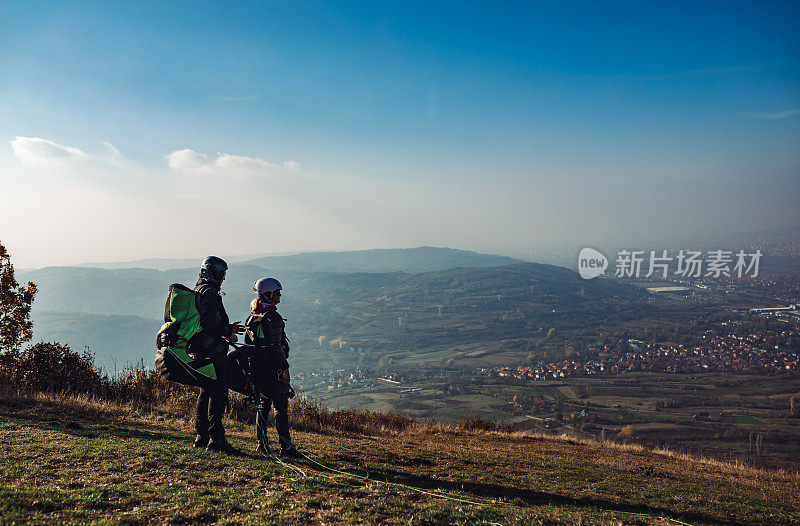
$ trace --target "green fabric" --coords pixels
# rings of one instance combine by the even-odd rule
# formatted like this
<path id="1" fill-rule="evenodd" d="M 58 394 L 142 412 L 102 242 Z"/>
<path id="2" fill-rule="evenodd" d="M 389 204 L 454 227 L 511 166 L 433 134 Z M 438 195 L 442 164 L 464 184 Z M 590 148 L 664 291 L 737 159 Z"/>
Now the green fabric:
<path id="1" fill-rule="evenodd" d="M 184 345 L 181 347 L 175 346 L 167 349 L 181 364 L 192 377 L 199 373 L 215 381 L 217 377 L 214 365 L 210 360 L 195 360 L 189 356 Z M 201 361 L 207 363 L 198 367 Z"/>
<path id="2" fill-rule="evenodd" d="M 196 304 L 196 291 L 179 284 L 175 284 L 170 288 L 169 301 L 169 311 L 170 321 L 165 323 L 160 330 L 163 331 L 172 326 L 178 324 L 178 340 L 168 350 L 193 378 L 198 373 L 214 380 L 217 378 L 215 368 L 209 359 L 194 359 L 187 353 L 188 341 L 196 334 L 202 330 L 199 313 Z"/>
<path id="3" fill-rule="evenodd" d="M 185 348 L 188 340 L 202 329 L 200 322 L 200 316 L 196 306 L 195 297 L 196 293 L 190 289 L 181 287 L 173 286 L 170 292 L 170 314 L 172 322 L 180 322 L 178 333 L 180 339 L 177 345 L 180 345 Z"/>

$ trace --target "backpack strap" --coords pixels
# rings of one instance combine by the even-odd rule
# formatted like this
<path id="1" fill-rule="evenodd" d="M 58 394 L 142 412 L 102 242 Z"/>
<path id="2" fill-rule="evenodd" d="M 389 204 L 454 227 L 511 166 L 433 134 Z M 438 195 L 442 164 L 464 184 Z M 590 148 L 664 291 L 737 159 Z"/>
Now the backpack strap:
<path id="1" fill-rule="evenodd" d="M 263 319 L 263 314 L 255 314 L 257 315 L 250 314 L 245 322 L 245 342 L 251 344 L 255 344 L 259 338 L 263 338 L 263 332 L 261 329 L 260 325 Z"/>

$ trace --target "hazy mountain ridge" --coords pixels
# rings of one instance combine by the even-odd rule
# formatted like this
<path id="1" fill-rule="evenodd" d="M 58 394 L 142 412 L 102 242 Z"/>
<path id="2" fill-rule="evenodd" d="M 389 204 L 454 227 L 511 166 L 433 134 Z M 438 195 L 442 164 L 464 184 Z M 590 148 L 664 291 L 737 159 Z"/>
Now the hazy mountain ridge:
<path id="1" fill-rule="evenodd" d="M 193 268 L 200 265 L 204 256 L 191 258 L 148 258 L 124 261 L 83 263 L 73 266 L 84 268 L 99 268 L 112 270 L 117 269 L 129 269 L 133 268 L 152 269 L 164 271 L 188 268 Z M 221 256 L 229 263 L 239 263 L 258 258 L 291 255 L 297 252 L 289 252 L 287 253 L 267 253 L 236 255 L 231 256 L 229 255 Z"/>
<path id="2" fill-rule="evenodd" d="M 280 310 L 285 317 L 297 352 L 294 356 L 298 366 L 320 365 L 320 360 L 356 361 L 361 352 L 376 360 L 387 354 L 408 357 L 434 349 L 496 347 L 501 340 L 540 337 L 541 328 L 594 325 L 604 316 L 621 314 L 625 309 L 638 308 L 635 301 L 642 291 L 607 280 L 584 281 L 573 270 L 530 262 L 494 267 L 461 267 L 415 274 L 400 272 L 316 272 L 289 270 L 274 273 L 282 282 L 286 291 Z M 175 282 L 193 285 L 198 270 L 99 269 L 72 267 L 52 267 L 19 273 L 19 279 L 36 281 L 40 291 L 34 305 L 35 339 L 59 340 L 79 348 L 88 344 L 97 354 L 97 362 L 110 369 L 114 356 L 118 364 L 152 357 L 154 332 L 159 326 L 168 286 Z M 233 321 L 246 318 L 254 281 L 267 273 L 262 268 L 248 264 L 234 264 L 223 287 L 226 307 Z M 341 341 L 346 355 L 331 356 L 332 348 L 322 344 L 320 339 Z M 607 307 L 604 299 L 615 296 L 633 300 L 633 306 Z M 448 258 L 461 251 L 446 251 Z"/>
<path id="3" fill-rule="evenodd" d="M 46 293 L 40 292 L 34 305 L 36 311 L 74 312 L 126 314 L 149 317 L 163 307 L 166 286 L 176 282 L 190 285 L 195 282 L 198 274 L 197 266 L 163 270 L 136 267 L 123 269 L 80 267 L 47 267 L 40 269 L 19 271 L 18 276 L 21 282 L 31 280 L 48 289 Z M 286 256 L 275 256 L 233 263 L 223 290 L 237 298 L 251 295 L 252 283 L 265 275 L 277 276 L 286 285 L 307 279 L 311 272 L 329 274 L 331 286 L 339 280 L 348 281 L 347 277 L 333 278 L 334 273 L 375 273 L 381 276 L 373 279 L 384 282 L 388 279 L 387 273 L 400 272 L 424 272 L 461 267 L 496 266 L 520 262 L 512 258 L 446 248 L 420 247 L 407 249 L 383 249 L 349 252 L 315 252 Z M 359 282 L 370 282 L 369 276 L 361 276 Z"/>
<path id="4" fill-rule="evenodd" d="M 275 256 L 250 260 L 245 263 L 273 270 L 294 270 L 340 272 L 387 272 L 400 271 L 410 273 L 418 273 L 460 267 L 480 267 L 505 265 L 521 262 L 513 258 L 455 249 L 423 246 L 414 248 L 400 249 L 380 249 L 339 252 L 320 252 L 304 253 L 288 256 Z"/>
<path id="5" fill-rule="evenodd" d="M 493 266 L 515 263 L 521 260 L 509 257 L 448 248 L 423 246 L 412 248 L 377 249 L 350 251 L 311 251 L 263 254 L 235 255 L 220 255 L 230 264 L 239 264 L 259 266 L 268 270 L 295 270 L 341 272 L 389 272 L 393 271 L 422 272 L 458 267 Z M 85 263 L 74 266 L 81 268 L 98 268 L 111 270 L 139 268 L 165 271 L 199 267 L 204 257 L 194 258 L 150 258 L 126 261 Z"/>

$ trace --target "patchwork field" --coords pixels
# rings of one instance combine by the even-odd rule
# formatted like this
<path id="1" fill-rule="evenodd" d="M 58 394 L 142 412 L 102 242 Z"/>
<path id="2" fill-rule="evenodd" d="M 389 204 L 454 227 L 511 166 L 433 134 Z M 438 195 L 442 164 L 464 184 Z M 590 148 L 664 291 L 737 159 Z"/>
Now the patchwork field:
<path id="1" fill-rule="evenodd" d="M 545 381 L 534 381 L 482 376 L 472 373 L 420 373 L 405 373 L 401 385 L 359 383 L 323 392 L 310 391 L 333 407 L 374 409 L 399 412 L 409 416 L 450 421 L 476 416 L 510 426 L 519 431 L 566 433 L 579 437 L 616 437 L 625 429 L 624 440 L 665 446 L 683 451 L 709 455 L 724 459 L 741 459 L 759 465 L 795 467 L 800 456 L 800 418 L 791 417 L 789 402 L 791 396 L 800 394 L 800 379 L 796 375 L 768 376 L 718 373 L 695 375 L 636 373 Z"/>

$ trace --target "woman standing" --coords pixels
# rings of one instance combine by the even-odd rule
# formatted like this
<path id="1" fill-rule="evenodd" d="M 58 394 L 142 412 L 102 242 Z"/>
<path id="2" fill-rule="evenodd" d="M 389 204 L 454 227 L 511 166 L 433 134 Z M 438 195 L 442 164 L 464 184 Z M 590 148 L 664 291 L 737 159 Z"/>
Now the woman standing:
<path id="1" fill-rule="evenodd" d="M 262 278 L 255 283 L 254 290 L 259 296 L 251 302 L 251 313 L 246 322 L 246 342 L 256 345 L 257 349 L 252 358 L 252 369 L 254 381 L 260 392 L 271 400 L 276 412 L 276 427 L 279 438 L 281 456 L 297 457 L 301 456 L 292 445 L 290 436 L 288 410 L 290 379 L 288 358 L 289 350 L 289 341 L 285 333 L 285 320 L 277 313 L 277 305 L 281 299 L 282 286 L 278 280 L 273 278 Z M 269 412 L 271 402 L 266 402 L 265 413 Z"/>

